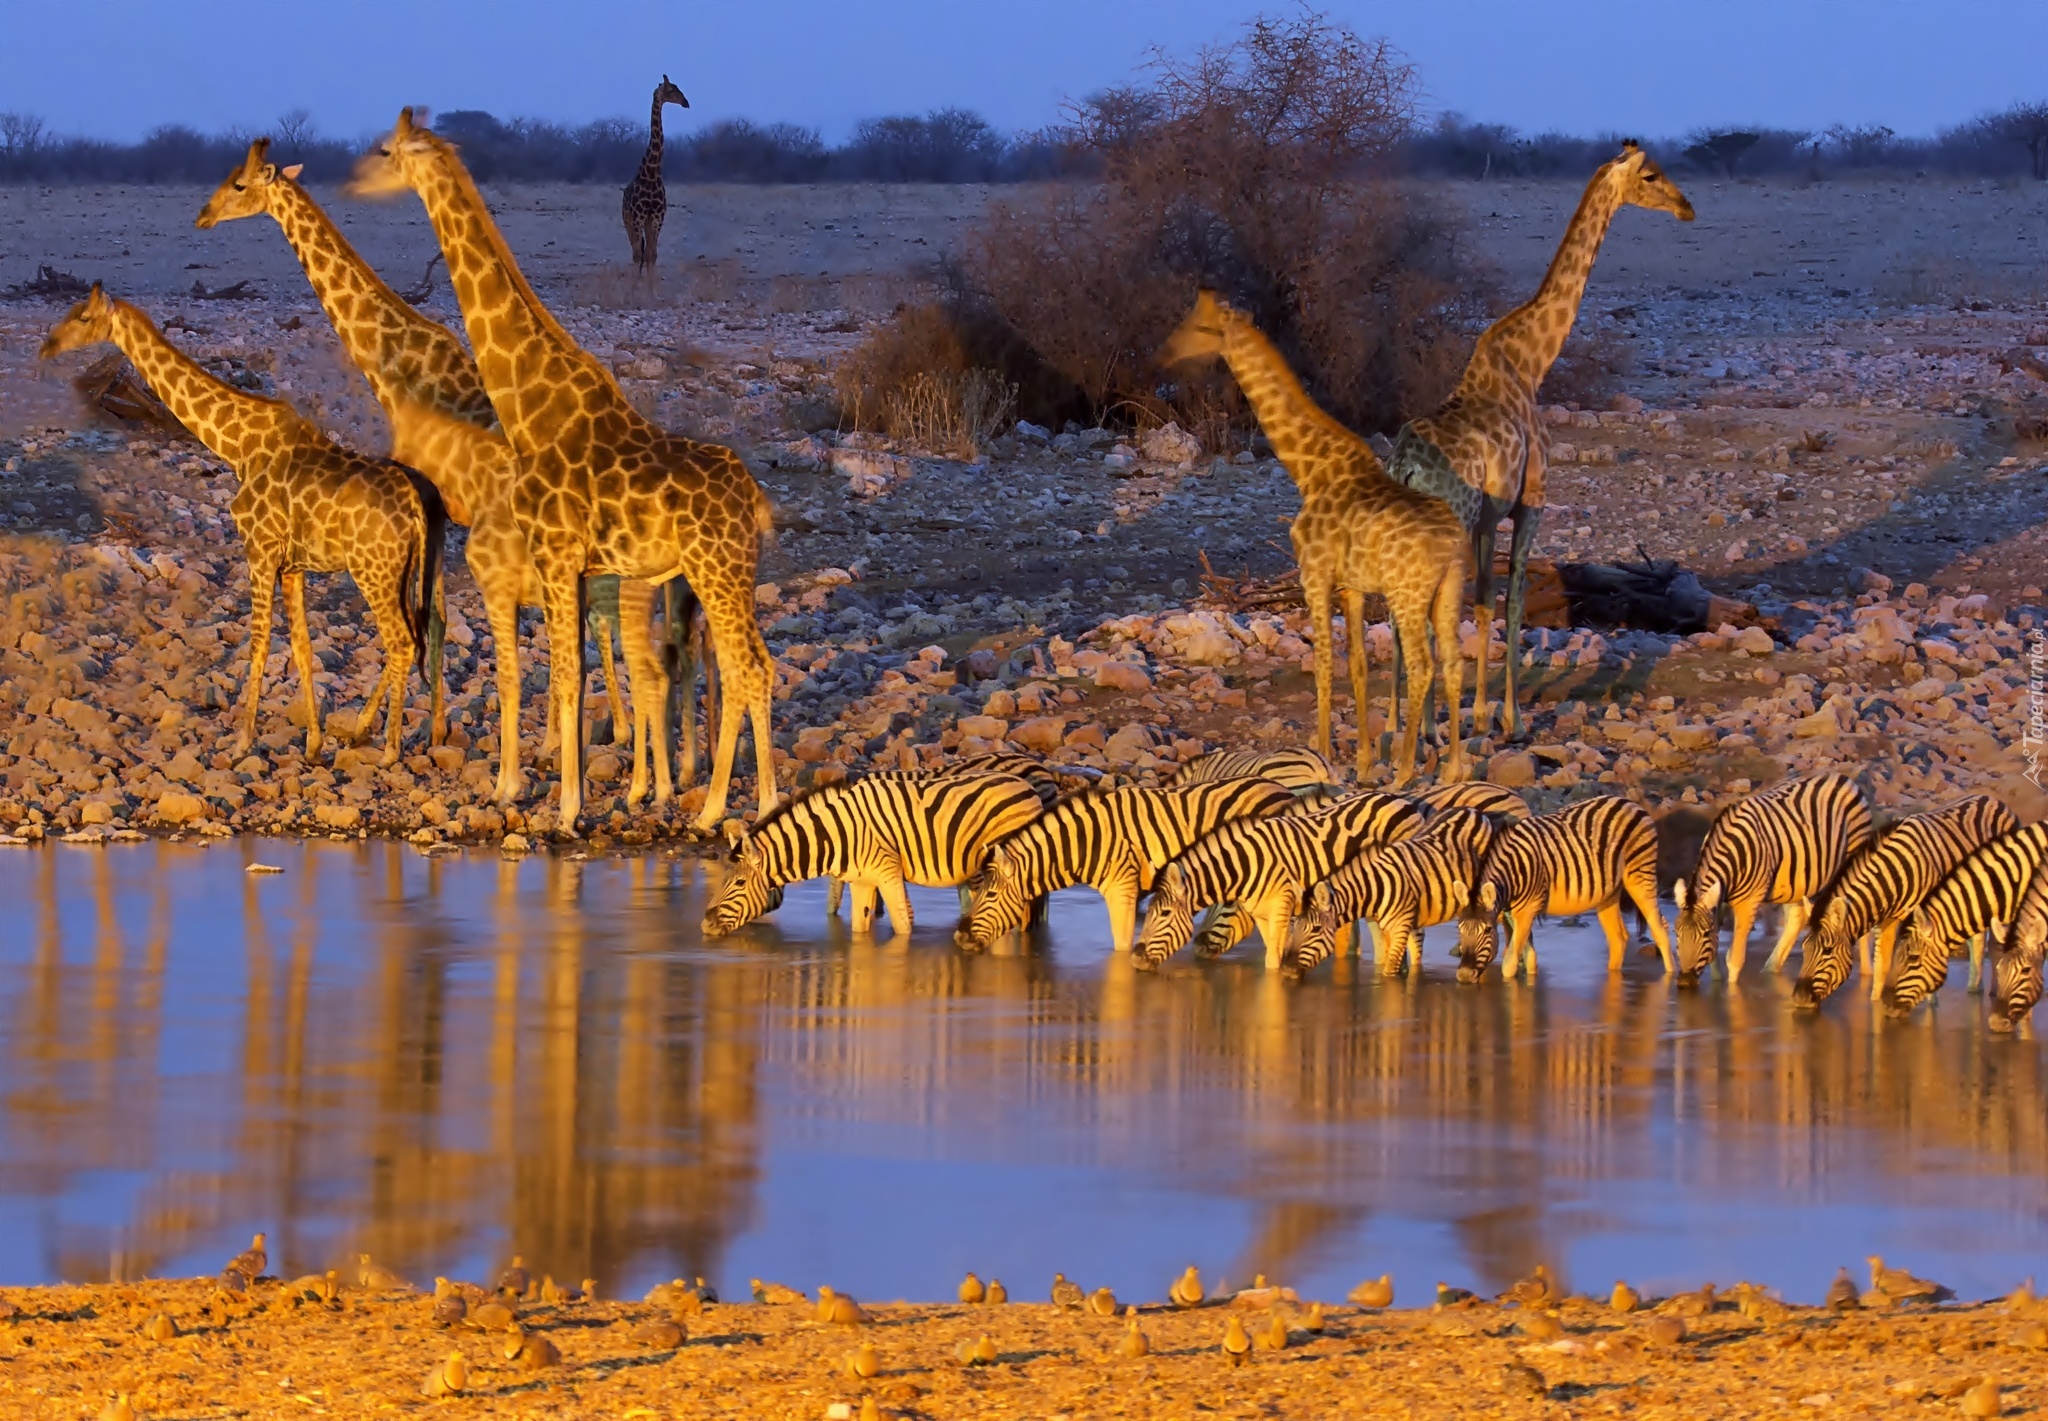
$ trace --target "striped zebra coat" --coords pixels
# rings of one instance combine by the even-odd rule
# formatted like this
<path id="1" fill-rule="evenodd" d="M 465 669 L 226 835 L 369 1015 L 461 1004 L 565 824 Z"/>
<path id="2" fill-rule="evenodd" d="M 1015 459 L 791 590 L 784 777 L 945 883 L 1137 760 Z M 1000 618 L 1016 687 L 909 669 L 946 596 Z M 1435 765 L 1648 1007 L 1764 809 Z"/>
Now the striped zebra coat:
<path id="1" fill-rule="evenodd" d="M 1173 787 L 1235 779 L 1257 778 L 1276 783 L 1298 794 L 1340 784 L 1341 777 L 1323 756 L 1308 748 L 1265 751 L 1246 749 L 1212 751 L 1186 763 L 1166 782 Z"/>
<path id="2" fill-rule="evenodd" d="M 1472 810 L 1485 815 L 1498 828 L 1530 818 L 1532 812 L 1526 801 L 1513 791 L 1484 781 L 1473 780 L 1438 785 L 1410 796 L 1431 815 L 1450 809 Z"/>
<path id="3" fill-rule="evenodd" d="M 854 930 L 870 929 L 874 896 L 879 895 L 897 932 L 909 933 L 914 922 L 904 885 L 959 886 L 980 870 L 992 846 L 1042 813 L 1042 801 L 1029 783 L 1009 774 L 922 779 L 873 777 L 829 787 L 784 803 L 758 821 L 735 848 L 736 869 L 706 911 L 701 928 L 706 939 L 722 936 L 776 906 L 783 885 L 823 875 L 842 878 L 854 889 Z"/>
<path id="4" fill-rule="evenodd" d="M 1993 1031 L 2010 1032 L 2025 1021 L 2041 998 L 2043 989 L 2044 958 L 2048 958 L 2048 872 L 2037 866 L 2013 920 L 2009 936 L 1994 960 L 1991 1023 Z"/>
<path id="5" fill-rule="evenodd" d="M 1657 835 L 1654 821 L 1642 806 L 1617 797 L 1587 799 L 1546 815 L 1511 826 L 1497 837 L 1466 900 L 1460 921 L 1458 981 L 1480 982 L 1499 948 L 1500 919 L 1507 917 L 1511 935 L 1502 974 L 1511 979 L 1523 965 L 1533 979 L 1537 965 L 1531 934 L 1537 916 L 1595 912 L 1607 941 L 1609 972 L 1620 970 L 1627 941 L 1621 906 L 1625 895 L 1643 917 L 1668 973 L 1673 967 L 1672 947 L 1656 897 Z"/>
<path id="6" fill-rule="evenodd" d="M 1375 965 L 1383 975 L 1398 975 L 1410 961 L 1418 973 L 1421 966 L 1421 929 L 1456 918 L 1494 838 L 1494 825 L 1482 812 L 1453 807 L 1434 814 L 1422 829 L 1405 840 L 1357 856 L 1311 890 L 1297 941 L 1287 954 L 1285 971 L 1296 977 L 1333 955 L 1345 930 L 1362 918 L 1375 928 Z"/>
<path id="7" fill-rule="evenodd" d="M 1883 994 L 1888 1016 L 1904 1016 L 1944 984 L 1952 954 L 1967 941 L 1970 959 L 1968 990 L 1978 990 L 1987 937 L 2002 940 L 2039 865 L 2048 857 L 2048 820 L 2024 826 L 1986 844 L 1963 860 L 1908 919 L 1899 972 Z"/>
<path id="8" fill-rule="evenodd" d="M 1150 890 L 1160 869 L 1222 824 L 1293 811 L 1296 797 L 1283 786 L 1263 779 L 1237 779 L 1154 788 L 1132 787 L 1069 796 L 995 847 L 954 937 L 959 946 L 980 949 L 1004 933 L 1026 926 L 1033 900 L 1079 882 L 1096 890 L 1106 901 L 1115 951 L 1129 951 L 1135 934 L 1139 895 Z"/>
<path id="9" fill-rule="evenodd" d="M 1713 961 L 1718 947 L 1718 912 L 1726 906 L 1734 923 L 1726 966 L 1730 982 L 1739 979 L 1757 910 L 1765 903 L 1783 905 L 1783 924 L 1768 966 L 1778 969 L 1811 914 L 1813 900 L 1830 886 L 1848 861 L 1873 838 L 1872 817 L 1860 790 L 1845 776 L 1829 774 L 1783 783 L 1762 794 L 1742 800 L 1720 814 L 1708 830 L 1693 875 L 1676 883 L 1679 984 L 1690 987 Z"/>
<path id="10" fill-rule="evenodd" d="M 1187 943 L 1197 911 L 1229 903 L 1235 910 L 1205 928 L 1200 946 L 1204 956 L 1227 951 L 1257 927 L 1265 941 L 1267 967 L 1279 967 L 1292 925 L 1310 888 L 1362 852 L 1409 837 L 1422 826 L 1422 815 L 1411 800 L 1392 794 L 1360 792 L 1318 812 L 1231 823 L 1203 839 L 1162 871 L 1135 950 L 1144 966 L 1157 966 Z"/>
<path id="11" fill-rule="evenodd" d="M 1869 996 L 1878 999 L 1889 978 L 1895 938 L 1909 916 L 1959 863 L 1990 841 L 2018 827 L 2017 816 L 1991 795 L 1973 795 L 1943 808 L 1906 817 L 1853 859 L 1823 900 L 1808 935 L 1793 999 L 1800 1008 L 1815 1008 L 1848 978 L 1852 942 L 1874 933 L 1874 951 L 1867 941 L 1862 966 L 1869 980 Z"/>

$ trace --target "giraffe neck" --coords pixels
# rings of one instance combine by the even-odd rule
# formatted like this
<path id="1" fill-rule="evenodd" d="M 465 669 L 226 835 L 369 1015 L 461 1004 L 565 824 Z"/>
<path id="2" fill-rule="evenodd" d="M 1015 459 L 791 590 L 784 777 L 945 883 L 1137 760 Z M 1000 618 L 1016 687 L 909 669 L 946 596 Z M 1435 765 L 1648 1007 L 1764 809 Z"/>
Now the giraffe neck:
<path id="1" fill-rule="evenodd" d="M 441 245 L 485 388 L 513 447 L 522 454 L 552 445 L 559 431 L 559 397 L 575 373 L 586 369 L 608 384 L 606 376 L 543 305 L 517 266 L 474 182 L 449 151 L 427 165 L 415 184 Z M 546 418 L 549 407 L 555 406 L 556 420 Z"/>
<path id="2" fill-rule="evenodd" d="M 1365 445 L 1313 401 L 1270 340 L 1247 322 L 1233 321 L 1225 327 L 1223 356 L 1280 462 L 1285 466 L 1304 495 L 1333 474 L 1325 462 L 1339 448 Z"/>
<path id="3" fill-rule="evenodd" d="M 662 181 L 662 161 L 664 144 L 663 123 L 663 100 L 657 96 L 652 102 L 650 118 L 650 137 L 639 168 L 638 179 L 659 185 Z"/>
<path id="4" fill-rule="evenodd" d="M 1619 203 L 1619 187 L 1607 181 L 1604 170 L 1589 184 L 1541 284 L 1532 298 L 1496 324 L 1497 342 L 1521 380 L 1532 391 L 1538 387 L 1557 358 L 1573 326 L 1591 270 Z"/>
<path id="5" fill-rule="evenodd" d="M 187 430 L 241 474 L 247 461 L 278 445 L 277 434 L 285 426 L 304 423 L 285 403 L 239 390 L 214 377 L 169 341 L 144 313 L 124 301 L 115 301 L 111 337 L 148 385 Z"/>
<path id="6" fill-rule="evenodd" d="M 363 372 L 388 418 L 403 400 L 426 405 L 488 428 L 495 423 L 474 366 L 445 328 L 415 312 L 361 257 L 322 208 L 294 181 L 281 177 L 272 187 L 269 209 L 298 258 L 323 308 L 354 364 Z"/>

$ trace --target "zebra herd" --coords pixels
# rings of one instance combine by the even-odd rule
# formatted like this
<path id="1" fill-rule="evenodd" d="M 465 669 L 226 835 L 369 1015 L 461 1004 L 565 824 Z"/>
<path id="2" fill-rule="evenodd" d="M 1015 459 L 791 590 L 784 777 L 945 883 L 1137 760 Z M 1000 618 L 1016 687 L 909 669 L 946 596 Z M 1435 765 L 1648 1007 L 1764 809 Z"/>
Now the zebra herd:
<path id="1" fill-rule="evenodd" d="M 1731 805 L 1711 823 L 1694 866 L 1671 886 L 1678 916 L 1669 933 L 1658 903 L 1659 828 L 1643 806 L 1612 796 L 1582 800 L 1537 817 L 1519 795 L 1486 783 L 1445 784 L 1416 794 L 1338 790 L 1334 770 L 1311 750 L 1217 752 L 1188 763 L 1164 786 L 1062 791 L 1061 776 L 1084 774 L 1012 753 L 975 757 L 941 769 L 879 772 L 787 800 L 748 829 L 732 824 L 732 869 L 702 919 L 706 938 L 729 933 L 780 905 L 785 885 L 819 876 L 851 892 L 854 930 L 870 931 L 879 902 L 898 932 L 913 926 L 906 885 L 958 888 L 962 911 L 954 941 L 975 950 L 1030 925 L 1054 890 L 1085 884 L 1105 899 L 1114 949 L 1153 969 L 1190 944 L 1201 958 L 1228 952 L 1258 930 L 1268 966 L 1299 977 L 1371 929 L 1381 974 L 1420 973 L 1421 929 L 1456 922 L 1459 982 L 1481 982 L 1506 942 L 1502 976 L 1535 975 L 1534 921 L 1545 916 L 1596 914 L 1617 972 L 1629 940 L 1622 911 L 1631 906 L 1680 986 L 1695 987 L 1721 954 L 1723 914 L 1733 923 L 1722 972 L 1739 979 L 1758 912 L 1774 906 L 1781 922 L 1766 968 L 1775 973 L 1804 937 L 1794 1004 L 1815 1008 L 1860 964 L 1872 998 L 1902 1016 L 1943 985 L 1951 957 L 1968 951 L 1971 991 L 1980 988 L 1987 941 L 1994 943 L 1992 1028 L 2010 1031 L 2039 1000 L 2048 941 L 2048 823 L 2023 826 L 1997 799 L 1980 794 L 1879 827 L 1858 786 L 1840 774 L 1790 780 Z"/>

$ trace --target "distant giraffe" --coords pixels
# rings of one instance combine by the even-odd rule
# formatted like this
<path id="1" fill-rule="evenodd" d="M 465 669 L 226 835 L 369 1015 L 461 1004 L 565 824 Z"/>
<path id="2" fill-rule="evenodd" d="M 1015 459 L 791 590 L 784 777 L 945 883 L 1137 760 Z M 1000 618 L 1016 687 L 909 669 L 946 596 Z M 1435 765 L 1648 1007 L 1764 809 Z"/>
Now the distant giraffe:
<path id="1" fill-rule="evenodd" d="M 237 389 L 209 374 L 175 345 L 135 306 L 108 297 L 99 284 L 50 330 L 38 353 L 40 359 L 107 341 L 117 345 L 181 424 L 234 469 L 241 484 L 229 507 L 244 544 L 250 575 L 249 667 L 235 752 L 246 752 L 253 743 L 270 637 L 273 598 L 281 575 L 292 654 L 305 704 L 308 759 L 318 756 L 322 737 L 304 602 L 304 574 L 347 571 L 368 603 L 385 661 L 353 737 L 360 741 L 389 690 L 382 764 L 396 763 L 403 735 L 404 693 L 410 669 L 422 659 L 427 608 L 432 605 L 446 519 L 441 500 L 430 483 L 392 461 L 369 458 L 339 446 L 286 403 Z"/>
<path id="2" fill-rule="evenodd" d="M 650 137 L 637 172 L 623 191 L 622 216 L 634 264 L 642 274 L 652 274 L 656 268 L 658 240 L 668 207 L 662 164 L 664 142 L 662 117 L 664 105 L 671 102 L 687 110 L 689 103 L 682 91 L 664 74 L 653 94 L 650 118 Z"/>
<path id="3" fill-rule="evenodd" d="M 1517 686 L 1527 561 L 1544 501 L 1547 444 L 1536 404 L 1536 394 L 1571 330 L 1595 258 L 1614 214 L 1624 204 L 1665 211 L 1689 222 L 1694 215 L 1690 202 L 1633 141 L 1593 175 L 1537 293 L 1483 331 L 1457 389 L 1438 409 L 1400 429 L 1387 471 L 1395 481 L 1445 500 L 1456 512 L 1471 540 L 1476 573 L 1476 620 L 1483 650 L 1491 634 L 1496 529 L 1503 515 L 1513 519 L 1507 599 L 1504 729 L 1511 738 L 1522 735 Z M 1475 689 L 1473 734 L 1490 730 L 1487 678 L 1482 674 Z"/>
<path id="4" fill-rule="evenodd" d="M 351 359 L 367 379 L 392 429 L 392 458 L 425 474 L 439 488 L 453 522 L 473 528 L 465 557 L 483 598 L 494 642 L 501 715 L 497 801 L 511 804 L 521 795 L 517 613 L 522 605 L 537 605 L 538 583 L 507 506 L 515 465 L 474 362 L 454 332 L 416 310 L 381 279 L 298 182 L 298 165 L 280 169 L 266 160 L 269 140 L 258 138 L 194 219 L 199 228 L 266 213 L 277 221 Z M 647 617 L 652 599 L 636 594 L 627 598 L 635 620 L 622 618 L 616 578 L 592 588 L 591 630 L 602 649 L 605 681 L 617 734 L 627 731 L 612 655 L 612 626 L 617 623 L 634 683 L 651 689 L 655 682 Z M 656 803 L 666 803 L 672 792 L 666 748 L 667 714 L 650 692 L 633 698 L 634 774 L 627 803 L 645 798 L 650 741 L 663 747 L 654 753 Z M 669 602 L 670 629 L 684 685 L 685 785 L 695 779 L 695 707 L 687 691 L 695 680 L 687 628 L 695 609 L 685 585 Z M 434 740 L 442 738 L 439 617 L 429 634 L 428 663 L 436 691 L 433 708 Z M 554 744 L 555 723 L 550 703 L 543 754 Z"/>
<path id="5" fill-rule="evenodd" d="M 1467 539 L 1455 515 L 1438 499 L 1394 484 L 1364 440 L 1335 421 L 1311 399 L 1275 348 L 1245 315 L 1205 290 L 1160 353 L 1163 364 L 1222 355 L 1278 457 L 1298 486 L 1303 504 L 1290 530 L 1314 633 L 1318 752 L 1330 757 L 1335 594 L 1343 592 L 1349 629 L 1349 669 L 1359 727 L 1357 768 L 1361 777 L 1370 768 L 1372 739 L 1366 728 L 1367 674 L 1363 600 L 1368 591 L 1385 595 L 1403 651 L 1420 674 L 1410 674 L 1406 723 L 1400 728 L 1396 783 L 1412 778 L 1424 706 L 1439 660 L 1451 709 L 1451 744 L 1446 779 L 1464 776 L 1463 739 L 1458 730 L 1462 681 L 1457 625 L 1467 567 Z M 1485 651 L 1482 642 L 1478 674 L 1485 678 Z M 1434 654 L 1429 646 L 1432 623 L 1438 640 Z M 1400 721 L 1390 700 L 1390 728 Z"/>
<path id="6" fill-rule="evenodd" d="M 685 576 L 705 609 L 721 685 L 718 732 L 708 793 L 696 826 L 708 831 L 723 816 L 742 717 L 751 718 L 762 810 L 777 803 L 771 717 L 772 663 L 755 616 L 754 595 L 760 538 L 772 529 L 771 505 L 739 456 L 728 448 L 685 439 L 654 426 L 631 405 L 608 369 L 579 347 L 529 286 L 453 146 L 415 122 L 407 108 L 389 136 L 358 163 L 351 190 L 361 195 L 417 191 L 439 238 L 487 390 L 519 462 L 511 503 L 539 578 L 553 650 L 549 686 L 563 734 L 560 815 L 563 831 L 574 834 L 582 803 L 582 580 L 587 573 L 607 572 L 657 583 Z"/>

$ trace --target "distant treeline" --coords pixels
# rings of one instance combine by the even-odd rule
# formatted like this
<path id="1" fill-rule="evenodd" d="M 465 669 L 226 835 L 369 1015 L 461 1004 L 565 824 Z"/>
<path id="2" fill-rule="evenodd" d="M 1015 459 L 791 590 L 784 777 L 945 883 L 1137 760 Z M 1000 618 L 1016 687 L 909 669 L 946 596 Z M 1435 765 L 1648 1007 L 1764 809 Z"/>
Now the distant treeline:
<path id="1" fill-rule="evenodd" d="M 972 111 L 953 108 L 863 121 L 844 144 L 828 145 L 816 129 L 727 118 L 698 127 L 671 119 L 664 168 L 670 182 L 791 183 L 833 182 L 996 183 L 1090 176 L 1100 172 L 1102 145 L 1086 125 L 1100 123 L 1105 99 L 1126 97 L 1121 91 L 1079 104 L 1076 123 L 1005 135 Z M 2027 104 L 1991 114 L 1929 137 L 1902 136 L 1885 127 L 1833 127 L 1821 132 L 1763 128 L 1704 130 L 1648 144 L 1669 166 L 1729 176 L 1785 176 L 1817 180 L 1862 170 L 2048 178 L 2048 104 Z M 214 183 L 242 158 L 253 132 L 204 134 L 184 125 L 163 125 L 135 143 L 54 134 L 34 115 L 0 112 L 0 183 Z M 614 117 L 578 126 L 458 109 L 433 118 L 434 127 L 460 144 L 469 167 L 481 181 L 624 183 L 638 164 L 647 137 L 644 122 Z M 1623 135 L 1533 134 L 1448 113 L 1412 130 L 1376 162 L 1408 174 L 1469 179 L 1581 178 L 1616 151 Z M 304 111 L 293 111 L 268 129 L 278 163 L 303 163 L 310 181 L 341 179 L 372 138 L 352 142 L 320 135 Z M 1115 115 L 1134 134 L 1153 119 L 1142 107 Z"/>

